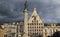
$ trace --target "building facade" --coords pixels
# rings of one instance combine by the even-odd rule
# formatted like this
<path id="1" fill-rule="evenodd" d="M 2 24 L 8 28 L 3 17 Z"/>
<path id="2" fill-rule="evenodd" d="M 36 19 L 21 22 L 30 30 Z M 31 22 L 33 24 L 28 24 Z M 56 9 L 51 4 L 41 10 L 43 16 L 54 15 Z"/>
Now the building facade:
<path id="1" fill-rule="evenodd" d="M 16 37 L 16 34 L 17 30 L 16 32 L 17 26 L 15 25 L 13 25 L 6 23 L 4 25 L 5 30 L 4 28 L 5 33 L 4 31 L 4 37 Z"/>
<path id="2" fill-rule="evenodd" d="M 4 37 L 4 29 L 0 24 L 0 37 Z"/>
<path id="3" fill-rule="evenodd" d="M 20 25 L 17 21 L 17 24 L 15 21 L 14 23 L 10 24 L 12 23 L 5 23 L 3 24 L 4 28 L 4 37 L 18 37 L 16 36 L 20 37 Z"/>
<path id="4" fill-rule="evenodd" d="M 45 37 L 52 36 L 54 32 L 59 31 L 60 31 L 60 26 L 56 26 L 58 25 L 55 23 L 50 23 L 50 25 L 45 25 L 42 20 L 42 19 L 38 14 L 38 12 L 35 6 L 32 14 L 30 18 L 28 20 L 28 12 L 29 14 L 27 6 L 27 0 L 25 3 L 24 12 L 23 10 L 24 14 L 24 22 L 16 23 L 18 24 L 12 23 L 14 24 L 4 24 L 4 35 L 7 37 L 20 37 L 18 36 L 25 37 L 39 37 L 37 36 Z"/>
<path id="5" fill-rule="evenodd" d="M 28 31 L 29 35 L 33 36 L 32 35 L 34 36 L 37 35 L 42 35 L 43 31 L 42 33 L 44 25 L 42 21 L 37 12 L 36 8 L 34 8 L 33 12 L 28 22 Z"/>
<path id="6" fill-rule="evenodd" d="M 22 32 L 25 32 L 23 36 L 24 37 L 28 37 L 26 36 L 31 37 L 35 37 L 40 36 L 45 37 L 52 36 L 54 32 L 59 31 L 60 31 L 59 27 L 60 29 L 60 26 L 57 26 L 56 23 L 50 23 L 50 25 L 45 26 L 45 25 L 42 20 L 42 19 L 38 14 L 38 12 L 35 6 L 32 14 L 30 18 L 28 20 L 28 12 L 29 14 L 27 6 L 27 2 L 25 2 L 24 15 L 24 31 Z M 28 34 L 28 35 L 27 36 L 27 34 Z"/>
<path id="7" fill-rule="evenodd" d="M 33 12 L 29 20 L 28 21 L 28 35 L 32 37 L 35 37 L 41 35 L 43 37 L 45 37 L 52 36 L 54 32 L 59 31 L 60 31 L 60 28 L 59 30 L 60 26 L 57 26 L 56 23 L 50 23 L 50 25 L 45 26 L 45 25 L 42 20 L 40 16 L 39 16 L 36 8 L 34 8 Z"/>

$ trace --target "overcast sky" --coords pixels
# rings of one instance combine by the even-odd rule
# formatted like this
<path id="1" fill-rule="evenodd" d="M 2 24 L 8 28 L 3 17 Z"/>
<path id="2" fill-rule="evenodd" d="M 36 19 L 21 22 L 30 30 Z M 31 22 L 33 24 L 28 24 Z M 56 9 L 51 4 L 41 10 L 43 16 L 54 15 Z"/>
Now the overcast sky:
<path id="1" fill-rule="evenodd" d="M 27 0 L 28 2 L 28 4 L 29 16 L 30 17 L 32 13 L 34 7 L 36 7 L 39 15 L 40 15 L 41 18 L 44 23 L 48 23 L 55 22 L 60 23 L 60 0 Z M 0 0 L 0 23 L 5 22 L 10 22 L 23 20 L 23 16 L 24 4 L 26 0 Z"/>

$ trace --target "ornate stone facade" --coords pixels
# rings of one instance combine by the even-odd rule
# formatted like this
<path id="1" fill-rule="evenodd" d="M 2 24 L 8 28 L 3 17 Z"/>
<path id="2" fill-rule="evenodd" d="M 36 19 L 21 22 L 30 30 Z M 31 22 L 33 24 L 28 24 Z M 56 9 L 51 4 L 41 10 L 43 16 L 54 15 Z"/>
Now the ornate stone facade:
<path id="1" fill-rule="evenodd" d="M 60 31 L 59 27 L 60 29 L 60 26 L 57 26 L 56 23 L 50 23 L 50 25 L 45 26 L 40 16 L 39 16 L 37 11 L 35 7 L 34 10 L 29 20 L 28 21 L 28 31 L 27 31 L 29 36 L 33 37 L 41 35 L 41 36 L 46 37 L 48 36 L 52 36 L 53 33 L 57 31 Z"/>

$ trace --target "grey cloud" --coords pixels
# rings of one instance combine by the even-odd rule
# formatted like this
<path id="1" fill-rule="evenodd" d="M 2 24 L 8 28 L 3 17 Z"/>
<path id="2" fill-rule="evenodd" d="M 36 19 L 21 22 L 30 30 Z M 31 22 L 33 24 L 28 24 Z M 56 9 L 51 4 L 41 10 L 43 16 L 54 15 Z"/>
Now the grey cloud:
<path id="1" fill-rule="evenodd" d="M 6 22 L 6 21 L 9 22 L 9 21 L 17 21 L 17 20 L 20 20 L 21 18 L 24 18 L 20 16 L 23 16 L 23 12 L 22 12 L 23 11 L 23 8 L 22 5 L 24 5 L 24 3 L 21 3 L 25 1 L 20 1 L 20 0 L 0 0 L 0 22 Z M 20 18 L 21 17 L 21 18 Z"/>
<path id="2" fill-rule="evenodd" d="M 28 4 L 29 16 L 30 17 L 33 11 L 33 9 L 36 5 L 37 9 L 37 10 L 39 14 L 44 22 L 48 22 L 55 21 L 59 22 L 60 20 L 60 0 L 28 0 Z M 23 20 L 23 14 L 24 4 L 26 0 L 0 0 L 0 22 L 10 21 L 16 21 Z M 57 21 L 57 19 L 58 19 L 58 20 Z M 4 21 L 2 21 L 2 20 L 3 20 Z M 47 20 L 48 21 L 46 21 L 46 20 Z"/>

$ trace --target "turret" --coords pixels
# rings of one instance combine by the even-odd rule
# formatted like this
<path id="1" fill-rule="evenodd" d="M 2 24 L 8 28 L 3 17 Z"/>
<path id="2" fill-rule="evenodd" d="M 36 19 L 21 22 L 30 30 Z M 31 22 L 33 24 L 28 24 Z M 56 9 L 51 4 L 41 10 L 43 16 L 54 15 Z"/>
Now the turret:
<path id="1" fill-rule="evenodd" d="M 23 13 L 24 11 L 24 26 L 23 37 L 28 37 L 28 11 L 27 4 L 27 0 L 24 5 L 25 5 L 24 9 Z"/>

